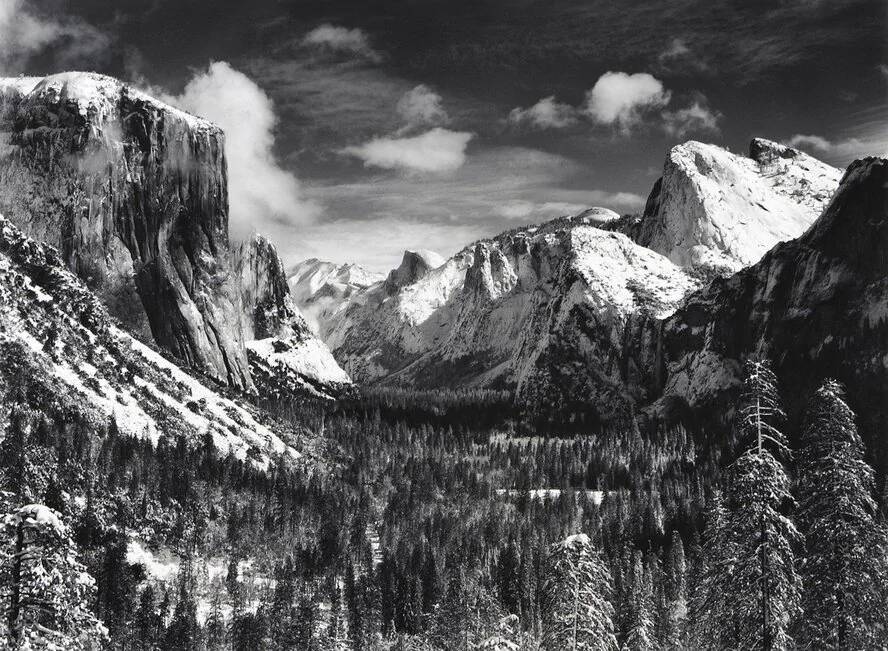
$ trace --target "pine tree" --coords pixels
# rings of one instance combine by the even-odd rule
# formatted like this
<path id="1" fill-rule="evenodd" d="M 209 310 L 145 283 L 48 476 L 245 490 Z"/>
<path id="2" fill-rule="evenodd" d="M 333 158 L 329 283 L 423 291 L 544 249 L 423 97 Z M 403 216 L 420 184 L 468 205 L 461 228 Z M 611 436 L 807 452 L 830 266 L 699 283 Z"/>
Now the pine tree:
<path id="1" fill-rule="evenodd" d="M 217 649 L 222 647 L 226 640 L 226 629 L 222 609 L 222 591 L 221 587 L 218 583 L 213 586 L 213 591 L 210 603 L 210 609 L 205 623 L 207 647 L 209 649 Z"/>
<path id="2" fill-rule="evenodd" d="M 141 643 L 141 648 L 149 649 L 153 649 L 159 639 L 162 624 L 161 617 L 157 611 L 157 606 L 155 602 L 155 591 L 150 582 L 142 591 L 139 598 L 139 605 L 136 612 L 135 619 L 135 624 L 137 632 L 137 637 Z"/>
<path id="3" fill-rule="evenodd" d="M 686 562 L 682 538 L 677 531 L 673 530 L 671 538 L 665 594 L 666 601 L 665 646 L 670 649 L 676 649 L 684 647 L 684 635 L 688 609 L 686 580 L 687 575 Z"/>
<path id="4" fill-rule="evenodd" d="M 727 515 L 720 493 L 716 490 L 712 495 L 706 516 L 704 538 L 698 562 L 697 580 L 694 584 L 690 607 L 690 629 L 688 635 L 691 647 L 703 651 L 730 648 L 734 631 L 726 587 L 732 584 L 734 550 L 725 528 Z"/>
<path id="5" fill-rule="evenodd" d="M 864 446 L 854 423 L 854 414 L 846 402 L 843 387 L 833 380 L 827 380 L 816 393 L 808 407 L 799 462 L 799 523 L 805 538 L 807 552 L 802 566 L 804 615 L 800 629 L 800 640 L 805 647 L 821 649 L 876 648 L 885 638 L 885 609 L 888 551 L 885 532 L 878 523 L 873 472 L 864 460 Z"/>
<path id="6" fill-rule="evenodd" d="M 564 650 L 617 649 L 613 620 L 614 610 L 610 602 L 611 578 L 605 563 L 586 534 L 576 534 L 559 543 L 554 543 L 549 550 L 548 565 L 543 588 L 544 596 L 542 618 L 543 635 L 541 648 L 551 651 Z"/>
<path id="7" fill-rule="evenodd" d="M 513 614 L 518 614 L 520 610 L 520 558 L 514 541 L 510 541 L 503 550 L 499 559 L 498 575 L 499 581 L 499 596 L 502 603 L 507 612 Z"/>
<path id="8" fill-rule="evenodd" d="M 629 629 L 624 649 L 635 651 L 648 651 L 655 647 L 654 621 L 652 617 L 653 603 L 653 588 L 650 574 L 642 564 L 642 554 L 636 550 L 633 555 L 633 561 L 631 577 L 631 590 L 629 624 Z"/>
<path id="9" fill-rule="evenodd" d="M 445 593 L 435 617 L 433 629 L 433 636 L 439 647 L 450 648 L 460 651 L 469 651 L 469 619 L 468 592 L 466 588 L 466 577 L 461 567 L 452 565 L 449 569 L 450 575 Z"/>
<path id="10" fill-rule="evenodd" d="M 733 556 L 729 584 L 718 586 L 727 593 L 729 614 L 733 620 L 734 646 L 741 649 L 786 649 L 792 647 L 791 628 L 798 613 L 800 581 L 795 566 L 795 549 L 800 545 L 801 537 L 793 523 L 782 513 L 785 505 L 793 503 L 789 480 L 784 467 L 770 450 L 774 449 L 780 454 L 788 454 L 787 441 L 777 425 L 784 416 L 777 392 L 775 376 L 766 361 L 751 361 L 747 364 L 743 403 L 739 412 L 741 434 L 750 447 L 729 467 L 724 533 Z"/>
<path id="11" fill-rule="evenodd" d="M 107 630 L 88 608 L 95 596 L 95 582 L 77 558 L 77 550 L 68 530 L 57 513 L 43 505 L 31 504 L 0 518 L 0 608 L 4 618 L 6 643 L 13 648 L 35 648 L 94 649 L 107 640 Z"/>

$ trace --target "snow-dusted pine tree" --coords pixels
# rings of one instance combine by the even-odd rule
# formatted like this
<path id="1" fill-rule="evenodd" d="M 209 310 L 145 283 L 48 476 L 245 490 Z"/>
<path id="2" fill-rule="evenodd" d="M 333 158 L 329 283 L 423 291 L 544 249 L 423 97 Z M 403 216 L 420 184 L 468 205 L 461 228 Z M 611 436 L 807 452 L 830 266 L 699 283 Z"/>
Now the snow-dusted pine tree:
<path id="1" fill-rule="evenodd" d="M 691 647 L 702 651 L 729 648 L 733 627 L 733 623 L 729 611 L 728 596 L 724 587 L 731 584 L 733 565 L 733 551 L 725 531 L 725 521 L 727 516 L 720 492 L 715 491 L 711 497 L 706 516 L 704 538 L 698 562 L 697 579 L 694 585 L 691 597 L 688 636 Z"/>
<path id="2" fill-rule="evenodd" d="M 792 521 L 784 515 L 784 508 L 793 503 L 788 476 L 784 467 L 771 450 L 786 456 L 789 452 L 787 442 L 778 425 L 784 416 L 777 391 L 776 378 L 766 361 L 752 360 L 747 363 L 743 400 L 739 413 L 740 440 L 745 440 L 749 448 L 729 467 L 724 532 L 733 557 L 722 561 L 731 563 L 730 583 L 719 587 L 727 592 L 728 611 L 733 619 L 733 649 L 788 649 L 793 645 L 790 631 L 799 610 L 800 580 L 796 570 L 795 550 L 801 545 L 801 536 Z"/>
<path id="3" fill-rule="evenodd" d="M 885 585 L 888 580 L 886 537 L 877 520 L 873 471 L 864 460 L 864 446 L 854 423 L 854 414 L 846 402 L 843 387 L 833 380 L 827 380 L 811 400 L 806 416 L 798 468 L 799 523 L 806 540 L 806 555 L 802 564 L 804 616 L 800 628 L 800 641 L 806 648 L 829 649 L 852 649 L 877 648 L 886 635 Z"/>
<path id="4" fill-rule="evenodd" d="M 635 551 L 633 555 L 633 561 L 631 577 L 631 595 L 628 633 L 624 647 L 628 651 L 648 651 L 655 648 L 656 644 L 654 620 L 652 616 L 653 604 L 653 587 L 650 574 L 643 565 L 641 552 Z"/>
<path id="5" fill-rule="evenodd" d="M 543 589 L 541 648 L 547 651 L 617 650 L 613 621 L 614 610 L 610 600 L 611 578 L 605 562 L 586 534 L 576 534 L 550 547 Z"/>
<path id="6" fill-rule="evenodd" d="M 683 541 L 677 530 L 673 530 L 670 544 L 666 577 L 666 594 L 667 612 L 665 626 L 665 643 L 668 649 L 677 649 L 684 647 L 685 626 L 688 608 L 687 597 L 687 572 Z"/>
<path id="7" fill-rule="evenodd" d="M 88 608 L 95 595 L 95 582 L 77 558 L 77 549 L 58 513 L 41 504 L 30 504 L 0 518 L 0 607 L 2 611 L 6 648 L 62 649 L 76 651 L 101 648 L 107 637 L 107 630 Z"/>

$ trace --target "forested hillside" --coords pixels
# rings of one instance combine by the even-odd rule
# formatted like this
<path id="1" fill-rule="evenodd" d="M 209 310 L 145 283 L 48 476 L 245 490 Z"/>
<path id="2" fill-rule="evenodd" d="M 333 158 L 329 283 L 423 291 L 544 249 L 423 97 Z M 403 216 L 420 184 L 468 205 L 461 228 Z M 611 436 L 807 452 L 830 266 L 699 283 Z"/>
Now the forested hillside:
<path id="1" fill-rule="evenodd" d="M 478 392 L 419 394 L 392 391 L 358 396 L 338 404 L 270 402 L 263 406 L 277 418 L 316 432 L 328 463 L 261 468 L 184 440 L 141 441 L 31 406 L 13 379 L 14 400 L 3 416 L 4 568 L 21 549 L 20 531 L 51 541 L 30 546 L 19 573 L 4 571 L 3 596 L 7 639 L 64 640 L 59 648 L 185 649 L 553 649 L 575 648 L 790 648 L 803 642 L 811 648 L 870 648 L 885 636 L 885 497 L 880 498 L 841 386 L 827 380 L 812 398 L 803 431 L 782 432 L 779 396 L 767 363 L 749 364 L 732 447 L 695 437 L 683 428 L 623 429 L 531 436 L 499 417 L 505 396 Z M 73 627 L 58 605 L 63 597 L 75 603 L 89 628 Z M 51 608 L 26 595 L 54 595 Z"/>

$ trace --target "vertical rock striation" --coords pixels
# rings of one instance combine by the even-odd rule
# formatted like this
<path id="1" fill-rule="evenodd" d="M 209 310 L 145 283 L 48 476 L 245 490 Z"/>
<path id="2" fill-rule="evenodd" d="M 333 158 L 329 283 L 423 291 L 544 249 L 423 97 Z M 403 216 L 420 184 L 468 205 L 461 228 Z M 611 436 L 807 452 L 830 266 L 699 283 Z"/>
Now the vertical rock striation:
<path id="1" fill-rule="evenodd" d="M 150 331 L 156 341 L 182 360 L 235 387 L 250 388 L 251 381 L 239 326 L 240 300 L 230 279 L 226 166 L 223 134 L 217 126 L 168 106 L 116 80 L 92 73 L 66 73 L 35 80 L 3 80 L 0 90 L 0 210 L 28 234 L 58 248 L 66 262 L 131 330 L 144 335 Z"/>

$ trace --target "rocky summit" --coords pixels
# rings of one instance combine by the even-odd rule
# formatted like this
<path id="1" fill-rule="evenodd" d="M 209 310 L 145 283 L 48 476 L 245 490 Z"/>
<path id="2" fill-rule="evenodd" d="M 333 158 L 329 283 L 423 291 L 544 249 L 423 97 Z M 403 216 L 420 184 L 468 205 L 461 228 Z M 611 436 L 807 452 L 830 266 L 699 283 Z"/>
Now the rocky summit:
<path id="1" fill-rule="evenodd" d="M 802 234 L 822 212 L 839 183 L 842 172 L 800 151 L 757 137 L 751 142 L 748 156 L 739 156 L 716 146 L 693 141 L 672 148 L 667 157 L 663 173 L 650 194 L 643 215 L 617 222 L 635 241 L 666 256 L 678 265 L 719 273 L 731 273 L 756 262 L 777 242 L 792 239 Z"/>
<path id="2" fill-rule="evenodd" d="M 248 254 L 234 252 L 228 237 L 228 197 L 224 134 L 216 125 L 169 106 L 113 78 L 91 73 L 64 73 L 48 77 L 0 80 L 0 211 L 25 234 L 55 247 L 68 267 L 77 274 L 129 331 L 144 339 L 152 339 L 183 362 L 231 386 L 252 391 L 254 385 L 246 342 L 272 334 L 290 338 L 296 331 L 310 337 L 293 304 L 274 248 L 248 245 Z M 327 363 L 333 376 L 308 378 L 314 384 L 348 381 L 337 365 Z"/>

